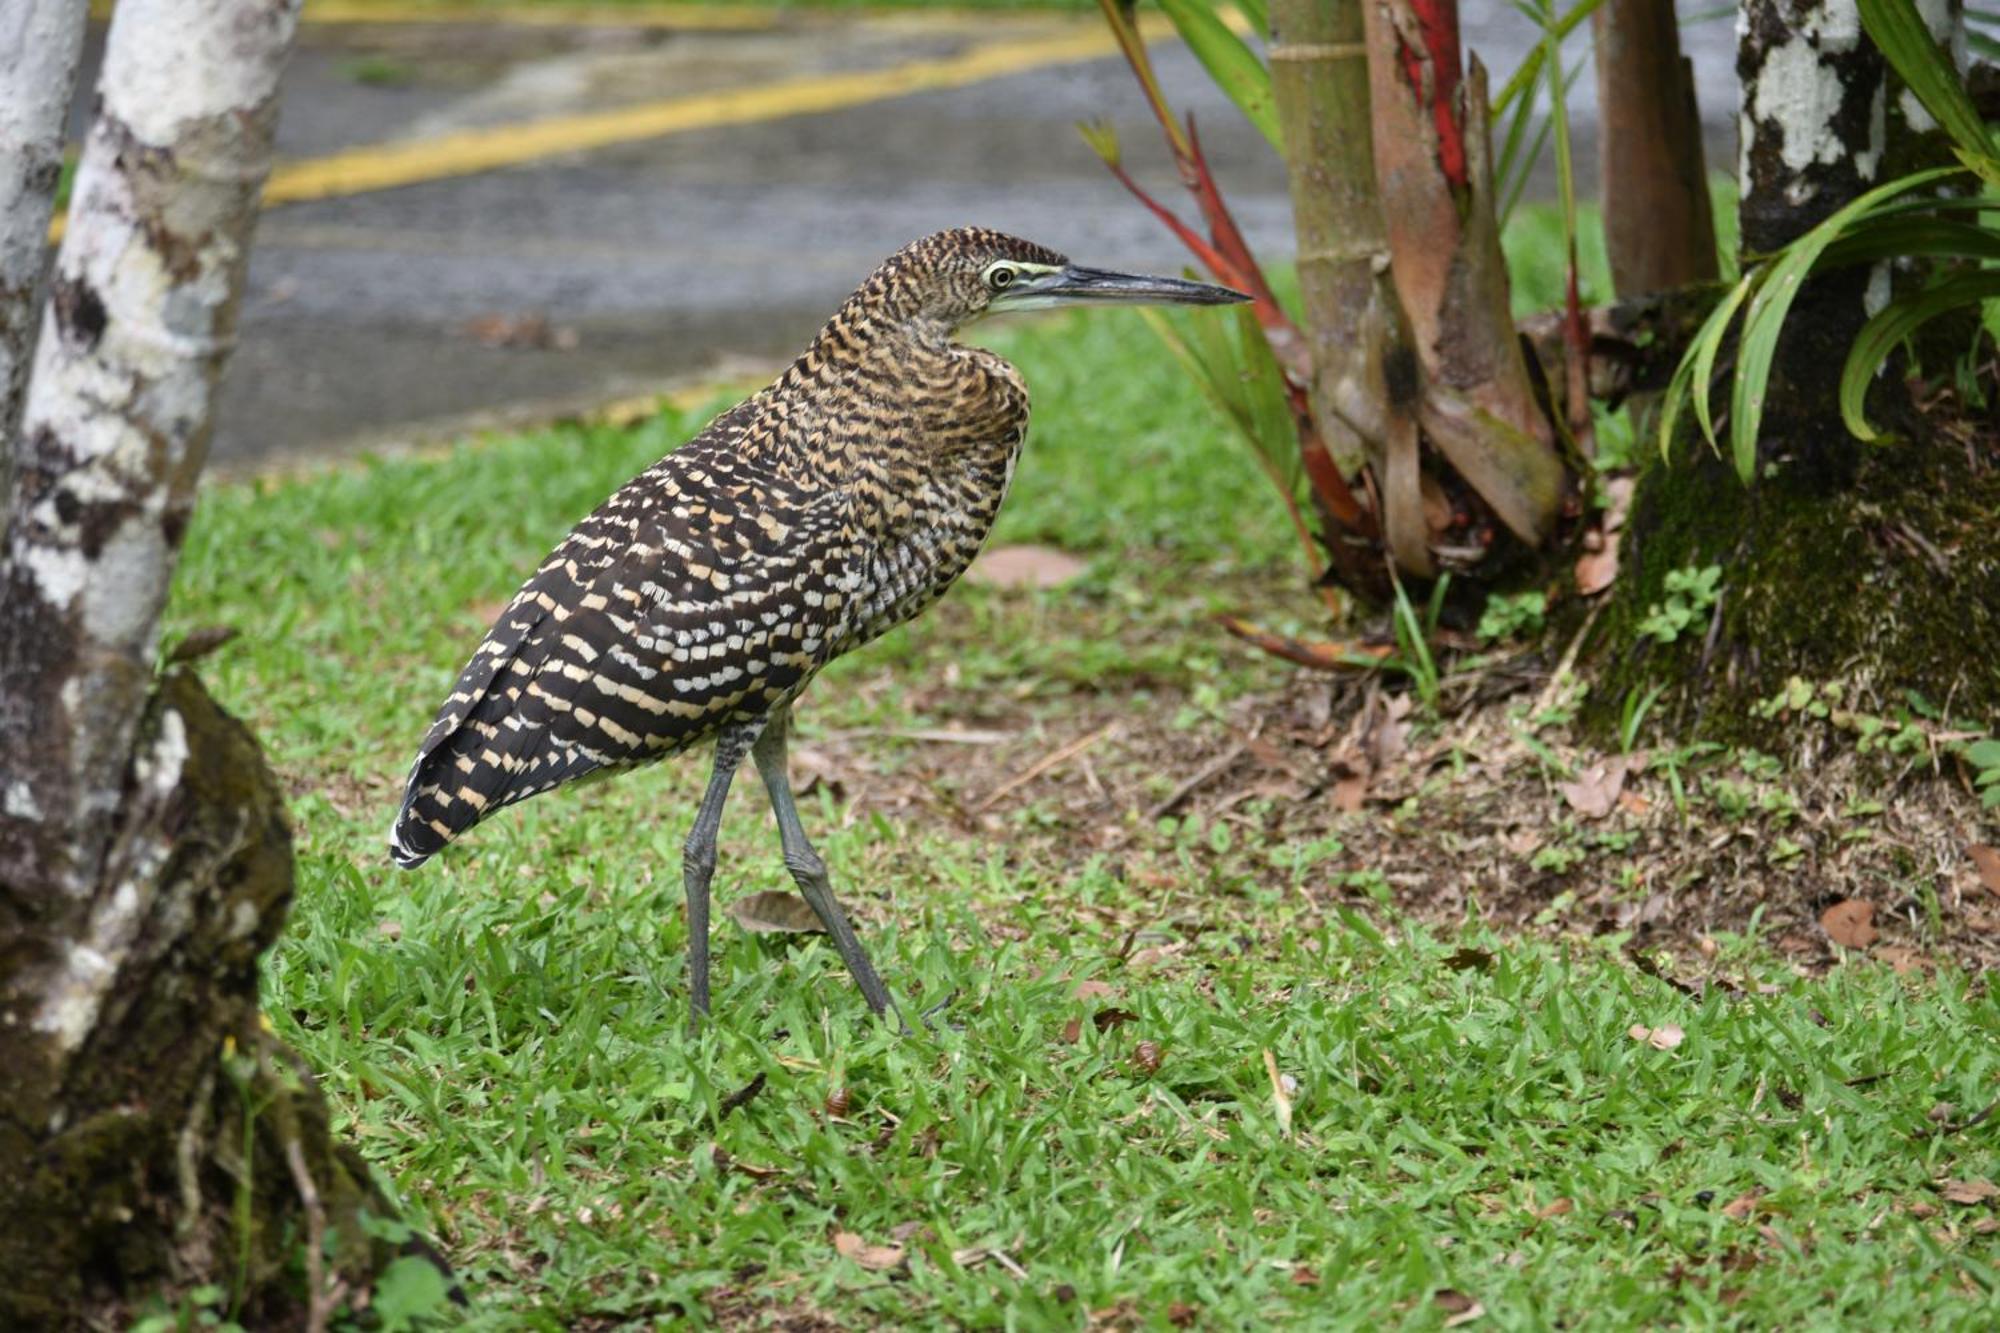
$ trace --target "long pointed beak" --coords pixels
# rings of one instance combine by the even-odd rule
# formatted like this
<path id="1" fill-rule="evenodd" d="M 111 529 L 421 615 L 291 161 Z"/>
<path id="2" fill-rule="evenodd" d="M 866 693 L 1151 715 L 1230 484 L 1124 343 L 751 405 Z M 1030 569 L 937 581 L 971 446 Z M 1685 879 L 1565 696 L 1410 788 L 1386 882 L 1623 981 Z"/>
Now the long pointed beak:
<path id="1" fill-rule="evenodd" d="M 1098 304 L 1149 304 L 1214 305 L 1240 303 L 1252 299 L 1245 294 L 1226 287 L 1176 278 L 1114 272 L 1071 265 L 1035 278 L 996 300 L 994 305 L 1014 307 Z"/>

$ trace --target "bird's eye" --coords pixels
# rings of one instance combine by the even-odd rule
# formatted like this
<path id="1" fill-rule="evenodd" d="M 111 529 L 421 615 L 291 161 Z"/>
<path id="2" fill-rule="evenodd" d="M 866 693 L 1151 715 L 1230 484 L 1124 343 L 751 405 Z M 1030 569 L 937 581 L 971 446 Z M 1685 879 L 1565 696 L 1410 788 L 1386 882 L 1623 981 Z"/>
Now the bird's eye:
<path id="1" fill-rule="evenodd" d="M 989 269 L 986 276 L 987 285 L 995 291 L 1004 290 L 1012 284 L 1017 276 L 1017 270 L 1005 264 L 996 264 Z"/>

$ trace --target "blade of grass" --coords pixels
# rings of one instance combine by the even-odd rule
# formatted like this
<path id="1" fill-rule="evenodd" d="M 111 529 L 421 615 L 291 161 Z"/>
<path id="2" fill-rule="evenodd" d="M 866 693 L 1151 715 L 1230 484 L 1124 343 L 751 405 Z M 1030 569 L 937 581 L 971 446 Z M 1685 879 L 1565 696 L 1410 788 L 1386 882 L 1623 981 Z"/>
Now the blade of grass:
<path id="1" fill-rule="evenodd" d="M 2000 298 L 2000 271 L 1989 270 L 1951 277 L 1926 290 L 1892 303 L 1872 317 L 1858 334 L 1844 366 L 1839 391 L 1839 403 L 1843 420 L 1851 433 L 1865 442 L 1878 437 L 1864 414 L 1865 395 L 1878 370 L 1895 348 L 1925 323 L 1951 310 Z"/>

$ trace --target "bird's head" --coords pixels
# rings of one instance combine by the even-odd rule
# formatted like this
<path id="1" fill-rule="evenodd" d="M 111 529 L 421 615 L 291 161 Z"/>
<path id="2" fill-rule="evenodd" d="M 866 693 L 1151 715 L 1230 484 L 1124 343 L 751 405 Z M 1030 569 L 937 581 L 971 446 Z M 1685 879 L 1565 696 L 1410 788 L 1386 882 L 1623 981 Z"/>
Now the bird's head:
<path id="1" fill-rule="evenodd" d="M 1175 278 L 1122 273 L 1076 266 L 1062 255 L 1025 240 L 979 228 L 958 228 L 933 234 L 904 248 L 885 262 L 871 283 L 897 319 L 946 335 L 986 315 L 1073 305 L 1142 304 L 1216 305 L 1247 301 L 1250 297 L 1229 288 Z"/>

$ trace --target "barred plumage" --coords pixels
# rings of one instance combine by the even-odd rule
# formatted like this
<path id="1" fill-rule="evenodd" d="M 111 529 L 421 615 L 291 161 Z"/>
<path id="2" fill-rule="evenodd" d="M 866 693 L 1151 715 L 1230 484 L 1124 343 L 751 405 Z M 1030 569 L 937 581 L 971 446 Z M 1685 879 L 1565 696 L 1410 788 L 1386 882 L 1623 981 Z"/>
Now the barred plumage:
<path id="1" fill-rule="evenodd" d="M 746 752 L 754 752 L 778 813 L 789 865 L 823 919 L 839 916 L 782 781 L 787 707 L 826 663 L 920 612 L 952 585 L 979 551 L 1008 488 L 1028 425 L 1028 395 L 1019 374 L 996 354 L 951 341 L 960 324 L 988 310 L 1069 300 L 1233 300 L 1224 289 L 1074 269 L 1058 254 L 1015 238 L 971 228 L 935 234 L 893 255 L 833 316 L 806 351 L 773 383 L 620 489 L 558 545 L 502 612 L 458 680 L 420 748 L 389 843 L 397 864 L 413 868 L 492 811 L 593 771 L 631 767 L 718 737 L 717 769 L 688 847 L 697 1009 L 706 1008 L 706 871 L 729 775 Z M 877 1012 L 888 1002 L 844 922 L 827 924 Z"/>

